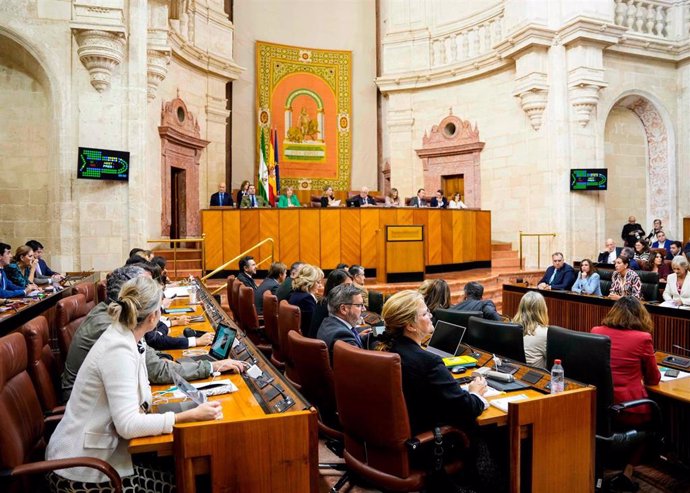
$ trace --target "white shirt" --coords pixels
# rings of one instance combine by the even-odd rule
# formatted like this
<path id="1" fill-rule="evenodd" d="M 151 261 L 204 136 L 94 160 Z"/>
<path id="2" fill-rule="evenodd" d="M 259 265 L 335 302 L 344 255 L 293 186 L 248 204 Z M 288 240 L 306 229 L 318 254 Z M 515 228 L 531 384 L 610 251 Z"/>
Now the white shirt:
<path id="1" fill-rule="evenodd" d="M 453 209 L 464 209 L 468 207 L 460 200 L 456 201 L 452 200 L 450 200 L 448 207 L 448 208 Z"/>
<path id="2" fill-rule="evenodd" d="M 525 335 L 523 339 L 526 362 L 528 365 L 542 368 L 546 368 L 547 333 L 548 332 L 548 328 L 544 326 L 537 326 L 533 335 Z"/>

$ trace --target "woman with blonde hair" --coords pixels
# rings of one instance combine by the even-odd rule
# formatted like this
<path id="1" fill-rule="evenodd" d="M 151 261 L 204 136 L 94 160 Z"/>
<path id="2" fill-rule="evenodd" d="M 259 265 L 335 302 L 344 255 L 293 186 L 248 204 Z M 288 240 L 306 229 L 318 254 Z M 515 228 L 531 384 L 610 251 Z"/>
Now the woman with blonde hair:
<path id="1" fill-rule="evenodd" d="M 313 314 L 316 309 L 318 299 L 323 295 L 323 287 L 322 283 L 324 276 L 323 271 L 319 268 L 309 264 L 303 264 L 300 268 L 292 283 L 293 290 L 288 299 L 289 304 L 300 307 L 301 316 L 300 327 L 303 334 L 308 334 Z"/>
<path id="2" fill-rule="evenodd" d="M 437 426 L 445 424 L 466 425 L 480 415 L 488 405 L 482 396 L 486 391 L 486 382 L 482 377 L 469 384 L 469 392 L 462 389 L 445 366 L 440 357 L 423 349 L 422 344 L 430 339 L 433 332 L 430 313 L 420 292 L 411 290 L 405 290 L 397 293 L 387 300 L 383 307 L 382 316 L 385 326 L 385 331 L 378 339 L 382 342 L 377 349 L 399 354 L 401 359 L 403 391 L 413 434 L 432 429 Z"/>
<path id="3" fill-rule="evenodd" d="M 528 365 L 534 366 L 546 369 L 547 338 L 548 326 L 549 322 L 547 308 L 544 297 L 539 293 L 535 291 L 529 291 L 521 299 L 518 307 L 517 312 L 512 321 L 523 326 L 523 334 L 525 357 Z"/>
<path id="4" fill-rule="evenodd" d="M 38 289 L 35 283 L 36 267 L 39 260 L 34 256 L 34 252 L 32 248 L 23 244 L 17 248 L 12 262 L 4 268 L 7 278 L 13 283 L 23 289 L 28 288 Z"/>
<path id="5" fill-rule="evenodd" d="M 296 195 L 294 195 L 294 189 L 290 186 L 286 186 L 283 194 L 281 194 L 279 198 L 278 205 L 279 208 L 296 207 L 300 207 L 301 205 Z"/>
<path id="6" fill-rule="evenodd" d="M 385 207 L 399 207 L 402 205 L 398 190 L 397 188 L 392 188 L 388 195 L 385 198 Z"/>
<path id="7" fill-rule="evenodd" d="M 157 282 L 147 277 L 137 277 L 126 282 L 122 287 L 117 300 L 109 305 L 108 313 L 112 318 L 112 323 L 91 348 L 79 371 L 63 417 L 52 436 L 46 450 L 46 460 L 83 456 L 99 458 L 110 463 L 122 477 L 125 491 L 151 491 L 150 484 L 174 485 L 172 468 L 143 465 L 133 461 L 127 449 L 128 441 L 133 438 L 171 433 L 174 424 L 179 423 L 217 419 L 222 418 L 222 409 L 219 402 L 207 402 L 189 410 L 178 413 L 150 414 L 152 395 L 147 372 L 145 350 L 140 344 L 144 335 L 155 327 L 160 317 L 162 290 Z M 97 470 L 82 468 L 70 468 L 51 473 L 49 479 L 54 491 L 60 492 L 92 490 L 102 492 L 112 491 L 102 483 L 108 479 Z"/>

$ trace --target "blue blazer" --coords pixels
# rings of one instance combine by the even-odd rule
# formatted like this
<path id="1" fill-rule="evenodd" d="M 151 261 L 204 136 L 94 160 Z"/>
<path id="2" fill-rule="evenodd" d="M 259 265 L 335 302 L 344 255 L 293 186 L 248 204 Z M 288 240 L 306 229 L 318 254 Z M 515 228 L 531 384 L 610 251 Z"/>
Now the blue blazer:
<path id="1" fill-rule="evenodd" d="M 5 298 L 24 297 L 25 293 L 24 289 L 16 285 L 7 277 L 4 269 L 0 267 L 0 298 Z"/>
<path id="2" fill-rule="evenodd" d="M 600 285 L 600 277 L 598 273 L 593 273 L 583 280 L 578 274 L 577 279 L 572 287 L 572 291 L 577 293 L 590 294 L 602 296 Z"/>
<path id="3" fill-rule="evenodd" d="M 566 263 L 564 263 L 563 267 L 556 272 L 553 282 L 549 283 L 550 280 L 555 268 L 551 266 L 547 269 L 545 274 L 539 283 L 543 283 L 550 284 L 552 289 L 570 290 L 575 280 L 576 276 L 575 272 L 571 266 Z"/>
<path id="4" fill-rule="evenodd" d="M 302 334 L 309 333 L 312 317 L 313 314 L 316 308 L 316 301 L 310 293 L 302 291 L 293 291 L 288 300 L 289 304 L 299 307 L 301 314 L 300 327 Z"/>
<path id="5" fill-rule="evenodd" d="M 38 259 L 38 265 L 40 272 L 41 275 L 46 276 L 52 276 L 58 274 L 58 273 L 51 270 L 43 259 Z"/>

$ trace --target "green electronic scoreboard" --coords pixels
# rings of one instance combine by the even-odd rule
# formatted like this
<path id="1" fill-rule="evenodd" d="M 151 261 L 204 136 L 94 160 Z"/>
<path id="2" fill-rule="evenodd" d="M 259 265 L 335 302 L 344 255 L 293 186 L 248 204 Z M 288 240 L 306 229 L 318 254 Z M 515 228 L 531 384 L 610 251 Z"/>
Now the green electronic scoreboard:
<path id="1" fill-rule="evenodd" d="M 129 175 L 130 152 L 79 147 L 79 151 L 77 177 L 86 179 L 107 180 L 128 181 Z"/>

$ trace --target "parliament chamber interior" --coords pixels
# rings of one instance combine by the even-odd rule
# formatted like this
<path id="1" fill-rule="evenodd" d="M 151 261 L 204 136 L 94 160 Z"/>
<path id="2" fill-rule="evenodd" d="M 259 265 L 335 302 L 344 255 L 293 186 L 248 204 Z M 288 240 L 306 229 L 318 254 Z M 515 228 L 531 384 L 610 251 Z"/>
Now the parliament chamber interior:
<path id="1" fill-rule="evenodd" d="M 0 492 L 229 492 L 246 493 L 489 492 L 690 492 L 690 189 L 686 131 L 690 126 L 690 2 L 671 0 L 250 0 L 7 0 L 0 4 L 0 159 L 5 172 L 0 178 L 0 403 Z"/>

